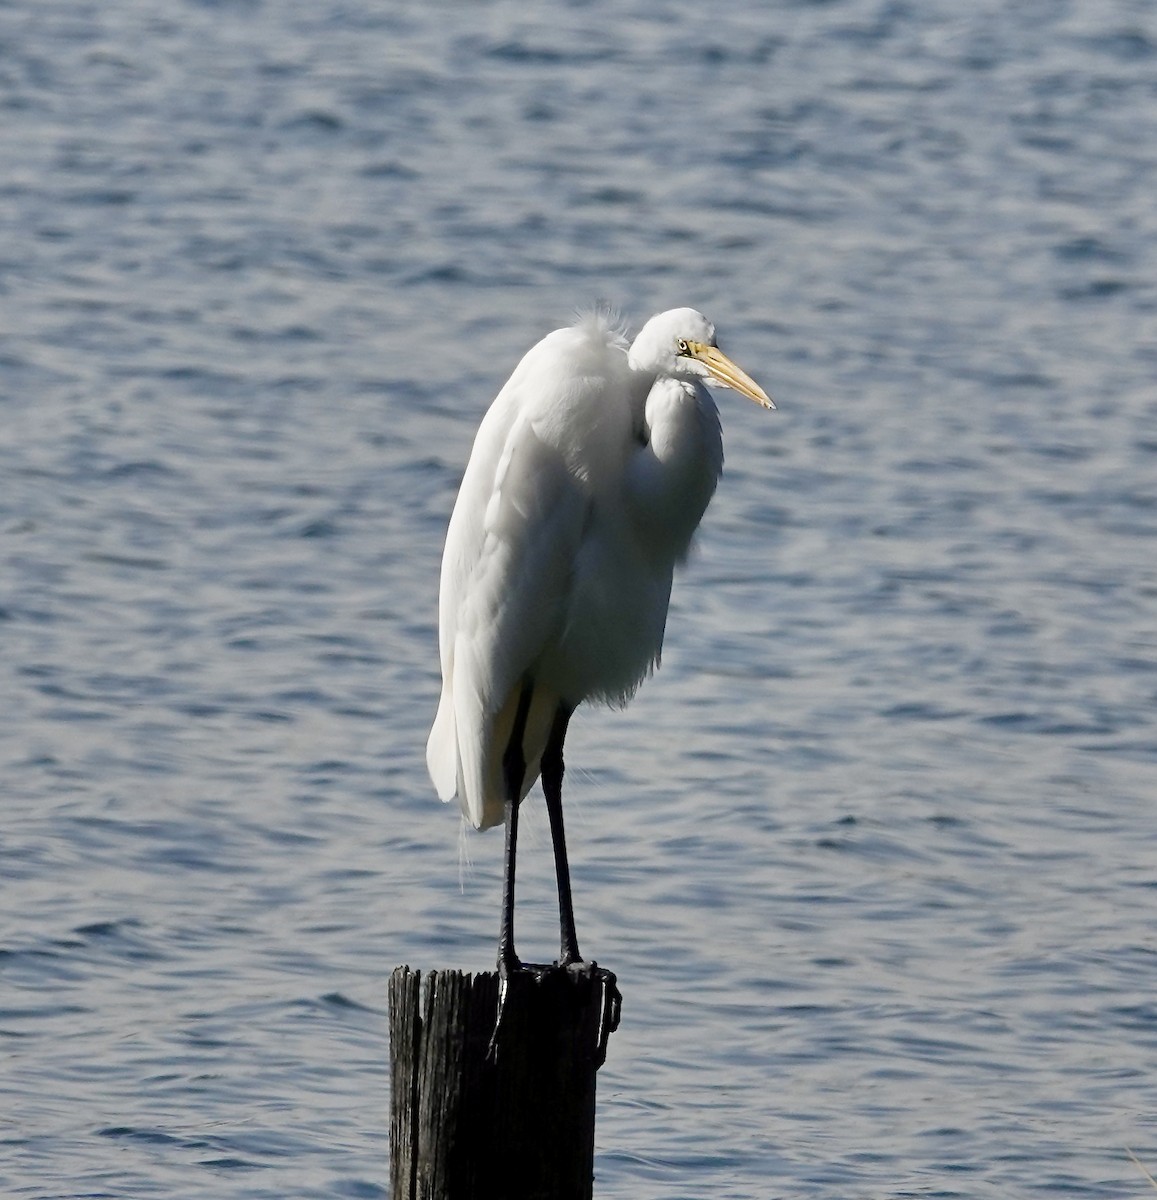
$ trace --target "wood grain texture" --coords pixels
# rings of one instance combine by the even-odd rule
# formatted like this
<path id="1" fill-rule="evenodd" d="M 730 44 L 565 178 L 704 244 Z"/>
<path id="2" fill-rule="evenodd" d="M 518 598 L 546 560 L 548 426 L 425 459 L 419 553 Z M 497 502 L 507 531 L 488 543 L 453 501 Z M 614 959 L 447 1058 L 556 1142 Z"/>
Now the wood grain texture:
<path id="1" fill-rule="evenodd" d="M 421 974 L 403 966 L 394 971 L 389 988 L 392 1099 L 391 1130 L 391 1180 L 394 1200 L 546 1200 L 583 1200 L 592 1196 L 596 1073 L 605 1058 L 607 1039 L 617 1025 L 621 1002 L 614 975 L 591 964 L 568 968 L 529 966 L 511 975 L 500 1007 L 500 980 L 496 973 L 429 972 L 421 988 Z"/>

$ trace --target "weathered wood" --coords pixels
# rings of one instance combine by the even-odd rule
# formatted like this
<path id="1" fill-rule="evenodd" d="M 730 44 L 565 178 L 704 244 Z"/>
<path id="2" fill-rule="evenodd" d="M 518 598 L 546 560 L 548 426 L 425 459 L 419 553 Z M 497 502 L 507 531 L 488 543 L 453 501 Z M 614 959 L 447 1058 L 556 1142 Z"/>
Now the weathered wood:
<path id="1" fill-rule="evenodd" d="M 392 977 L 389 990 L 389 1017 L 391 1052 L 391 1094 L 395 1097 L 413 1095 L 416 1084 L 414 1069 L 417 1059 L 420 1031 L 418 1002 L 419 996 L 419 975 L 400 969 Z M 395 1103 L 391 1107 L 391 1123 L 390 1138 L 392 1179 L 412 1178 L 417 1150 L 417 1126 L 415 1106 L 411 1102 Z"/>
<path id="2" fill-rule="evenodd" d="M 391 1132 L 391 1175 L 393 1200 L 588 1200 L 592 1196 L 595 1111 L 595 1073 L 605 1059 L 607 1040 L 617 1026 L 621 1001 L 613 973 L 585 964 L 569 968 L 533 966 L 510 975 L 499 1013 L 499 975 L 429 971 L 421 997 L 420 974 L 402 966 L 394 971 L 389 987 L 392 1099 Z"/>

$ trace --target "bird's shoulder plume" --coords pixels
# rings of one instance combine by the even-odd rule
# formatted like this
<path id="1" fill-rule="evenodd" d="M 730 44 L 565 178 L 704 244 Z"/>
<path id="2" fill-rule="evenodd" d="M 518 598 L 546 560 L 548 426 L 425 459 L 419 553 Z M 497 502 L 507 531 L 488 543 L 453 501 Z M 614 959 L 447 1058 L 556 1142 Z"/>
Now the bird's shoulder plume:
<path id="1" fill-rule="evenodd" d="M 576 311 L 574 326 L 592 339 L 624 350 L 628 348 L 627 324 L 618 309 L 608 302 L 600 301 L 590 307 Z"/>

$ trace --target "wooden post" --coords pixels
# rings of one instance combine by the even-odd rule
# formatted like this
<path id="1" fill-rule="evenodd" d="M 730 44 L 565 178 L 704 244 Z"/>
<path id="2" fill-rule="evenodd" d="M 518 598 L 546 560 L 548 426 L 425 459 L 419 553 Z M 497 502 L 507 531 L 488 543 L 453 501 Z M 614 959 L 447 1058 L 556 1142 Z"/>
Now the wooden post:
<path id="1" fill-rule="evenodd" d="M 394 971 L 389 986 L 392 1100 L 391 1129 L 392 1200 L 590 1200 L 592 1195 L 595 1112 L 595 1073 L 605 1059 L 608 1036 L 617 1027 L 621 1002 L 614 975 L 590 963 L 567 968 L 527 965 L 510 976 L 499 1019 L 499 978 L 496 973 L 428 972 L 423 999 L 420 974 L 403 965 Z"/>

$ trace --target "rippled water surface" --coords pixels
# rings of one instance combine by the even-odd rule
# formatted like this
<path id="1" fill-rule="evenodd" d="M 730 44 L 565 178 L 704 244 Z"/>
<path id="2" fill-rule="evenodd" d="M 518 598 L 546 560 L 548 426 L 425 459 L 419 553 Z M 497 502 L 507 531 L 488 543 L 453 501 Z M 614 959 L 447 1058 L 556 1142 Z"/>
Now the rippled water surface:
<path id="1" fill-rule="evenodd" d="M 729 4 L 645 3 L 368 5 L 338 0 L 40 0 L 0 6 L 0 1113 L 0 1192 L 11 1197 L 382 1197 L 388 1192 L 385 985 L 392 966 L 489 968 L 498 920 L 500 834 L 467 839 L 460 887 L 460 823 L 431 793 L 422 752 L 436 697 L 435 589 L 442 534 L 478 418 L 524 348 L 579 307 L 606 299 L 632 319 L 685 302 L 709 312 L 727 349 L 778 398 L 776 415 L 722 394 L 728 470 L 673 603 L 663 669 L 626 713 L 582 712 L 572 728 L 568 810 L 583 949 L 620 973 L 626 1009 L 600 1081 L 596 1194 L 607 1197 L 1126 1197 L 1151 1190 L 1123 1148 L 1157 1168 L 1157 12 L 1137 2 Z M 553 950 L 549 835 L 536 803 L 524 837 L 519 934 L 529 957 Z"/>

